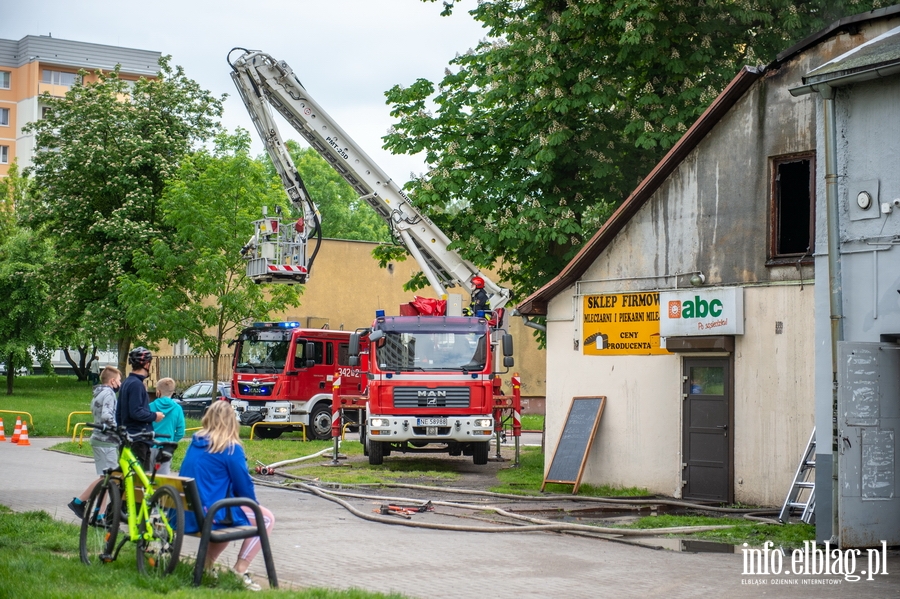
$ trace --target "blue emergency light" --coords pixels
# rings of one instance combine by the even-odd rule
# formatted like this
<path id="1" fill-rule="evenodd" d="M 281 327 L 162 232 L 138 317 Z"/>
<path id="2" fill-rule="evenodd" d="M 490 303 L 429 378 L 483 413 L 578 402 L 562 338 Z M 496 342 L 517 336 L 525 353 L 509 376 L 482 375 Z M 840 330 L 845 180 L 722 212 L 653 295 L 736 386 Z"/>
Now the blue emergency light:
<path id="1" fill-rule="evenodd" d="M 272 327 L 283 328 L 298 328 L 301 323 L 292 321 L 290 322 L 257 322 L 253 323 L 253 328 L 268 328 Z"/>
<path id="2" fill-rule="evenodd" d="M 382 310 L 376 310 L 376 318 L 381 318 L 385 317 L 385 312 L 382 308 Z"/>

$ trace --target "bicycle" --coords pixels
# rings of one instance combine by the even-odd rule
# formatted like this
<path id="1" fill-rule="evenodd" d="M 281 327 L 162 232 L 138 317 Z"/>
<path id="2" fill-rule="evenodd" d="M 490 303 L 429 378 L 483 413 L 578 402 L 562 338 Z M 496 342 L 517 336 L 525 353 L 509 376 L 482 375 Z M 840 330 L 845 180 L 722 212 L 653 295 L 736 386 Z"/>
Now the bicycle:
<path id="1" fill-rule="evenodd" d="M 86 504 L 80 532 L 80 556 L 83 563 L 90 566 L 115 561 L 124 544 L 129 541 L 136 542 L 137 566 L 141 574 L 165 576 L 173 572 L 178 562 L 184 534 L 184 507 L 182 497 L 172 486 L 166 485 L 154 489 L 155 465 L 149 478 L 132 450 L 134 442 L 152 443 L 153 432 L 128 435 L 123 428 L 113 429 L 105 425 L 99 426 L 87 424 L 87 428 L 97 428 L 119 438 L 118 468 L 105 470 L 101 481 L 92 492 Z M 176 443 L 161 443 L 158 464 L 171 459 Z M 127 520 L 127 535 L 117 544 L 122 517 Z M 124 489 L 126 513 L 122 514 L 122 495 Z"/>

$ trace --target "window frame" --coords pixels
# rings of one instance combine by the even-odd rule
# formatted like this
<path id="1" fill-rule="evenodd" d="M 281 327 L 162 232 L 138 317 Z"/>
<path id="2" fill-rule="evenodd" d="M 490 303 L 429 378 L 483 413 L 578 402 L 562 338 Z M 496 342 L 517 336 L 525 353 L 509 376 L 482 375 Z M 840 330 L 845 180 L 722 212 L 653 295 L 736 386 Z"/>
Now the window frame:
<path id="1" fill-rule="evenodd" d="M 0 89 L 7 90 L 11 89 L 11 83 L 12 75 L 11 71 L 0 70 Z M 3 85 L 3 77 L 4 73 L 6 75 L 5 80 L 6 78 L 6 85 Z"/>
<path id="2" fill-rule="evenodd" d="M 6 127 L 10 126 L 10 116 L 11 112 L 9 108 L 4 107 L 0 107 L 0 115 L 3 115 L 5 112 L 6 118 L 4 123 L 2 118 L 0 118 L 0 126 L 4 126 Z"/>
<path id="3" fill-rule="evenodd" d="M 769 220 L 768 233 L 769 241 L 767 251 L 767 259 L 766 266 L 795 265 L 799 263 L 805 265 L 812 264 L 815 247 L 816 185 L 816 151 L 808 151 L 770 157 L 770 197 L 768 213 Z M 783 165 L 804 161 L 809 161 L 809 220 L 808 227 L 809 249 L 804 252 L 783 253 L 779 251 L 779 246 L 782 223 L 780 205 L 779 168 Z"/>
<path id="4" fill-rule="evenodd" d="M 71 88 L 79 84 L 80 80 L 79 74 L 70 72 L 51 69 L 41 69 L 41 78 L 40 82 L 46 84 Z M 72 75 L 72 83 L 62 83 L 62 75 Z M 45 74 L 49 74 L 49 81 L 44 78 Z"/>
<path id="5" fill-rule="evenodd" d="M 315 366 L 323 365 L 325 360 L 326 346 L 331 345 L 321 340 L 302 338 L 296 340 L 295 347 L 295 352 L 293 366 L 294 369 L 298 369 L 308 368 L 305 364 L 306 359 L 305 352 L 306 343 L 313 343 L 315 347 L 315 353 L 313 357 Z"/>
<path id="6" fill-rule="evenodd" d="M 0 164 L 9 164 L 9 150 L 10 146 L 6 145 L 0 145 Z"/>

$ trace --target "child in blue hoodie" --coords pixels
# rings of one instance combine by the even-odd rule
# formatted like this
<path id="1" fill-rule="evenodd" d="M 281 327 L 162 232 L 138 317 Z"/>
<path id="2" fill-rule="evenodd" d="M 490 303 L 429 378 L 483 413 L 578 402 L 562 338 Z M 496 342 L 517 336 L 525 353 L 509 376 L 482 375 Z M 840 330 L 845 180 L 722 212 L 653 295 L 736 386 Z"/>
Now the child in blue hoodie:
<path id="1" fill-rule="evenodd" d="M 183 410 L 171 397 L 175 390 L 176 384 L 172 378 L 163 378 L 156 383 L 156 393 L 157 399 L 150 403 L 149 408 L 151 412 L 160 412 L 164 414 L 163 419 L 154 423 L 155 441 L 160 442 L 178 442 L 183 438 L 185 430 L 185 420 Z M 158 474 L 170 474 L 171 460 L 159 465 Z M 155 464 L 158 449 L 154 448 L 152 457 Z"/>

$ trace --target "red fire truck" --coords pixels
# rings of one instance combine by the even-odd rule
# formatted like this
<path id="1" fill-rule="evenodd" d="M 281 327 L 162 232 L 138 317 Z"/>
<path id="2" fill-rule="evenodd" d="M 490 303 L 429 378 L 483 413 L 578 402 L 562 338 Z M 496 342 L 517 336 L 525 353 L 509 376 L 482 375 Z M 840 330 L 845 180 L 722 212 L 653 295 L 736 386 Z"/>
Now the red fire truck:
<path id="1" fill-rule="evenodd" d="M 355 333 L 350 337 L 349 362 L 354 365 L 360 364 L 368 380 L 365 426 L 362 434 L 370 464 L 377 465 L 393 451 L 410 452 L 440 452 L 452 455 L 471 455 L 475 464 L 487 464 L 491 436 L 495 433 L 495 418 L 500 380 L 491 341 L 492 329 L 485 317 L 410 316 L 388 317 L 379 312 L 371 329 L 362 335 Z M 502 363 L 507 367 L 512 365 L 512 338 L 507 334 L 501 334 Z M 341 390 L 354 383 L 341 377 Z"/>
<path id="2" fill-rule="evenodd" d="M 414 257 L 438 298 L 446 298 L 445 307 L 426 316 L 420 309 L 396 318 L 379 315 L 367 332 L 339 338 L 336 331 L 324 331 L 316 338 L 309 330 L 291 331 L 280 323 L 244 330 L 237 353 L 234 379 L 235 405 L 246 422 L 261 418 L 274 424 L 264 434 L 277 436 L 276 423 L 294 417 L 308 419 L 312 436 L 322 438 L 328 377 L 335 373 L 341 382 L 332 387 L 332 437 L 340 431 L 334 414 L 347 407 L 366 411 L 361 431 L 371 463 L 376 464 L 393 451 L 440 451 L 473 456 L 475 463 L 486 463 L 490 434 L 498 430 L 499 408 L 514 410 L 512 401 L 500 395 L 500 369 L 512 366 L 512 339 L 506 332 L 503 308 L 510 299 L 510 291 L 492 282 L 485 274 L 450 248 L 451 240 L 414 206 L 399 185 L 379 168 L 310 95 L 287 64 L 261 52 L 235 48 L 243 52 L 231 63 L 233 80 L 297 213 L 288 222 L 281 209 L 255 222 L 255 232 L 244 249 L 248 277 L 259 283 L 305 284 L 311 275 L 321 236 L 319 213 L 285 147 L 272 113 L 277 110 L 387 224 L 394 238 Z M 251 349 L 261 355 L 268 339 L 284 341 L 282 365 L 265 367 L 258 359 L 249 359 Z M 485 313 L 463 316 L 462 295 L 451 290 L 459 286 L 466 293 L 478 286 L 479 306 L 489 306 Z M 317 354 L 319 342 L 324 353 L 334 344 L 333 357 Z M 342 344 L 348 345 L 348 355 L 341 353 Z M 271 401 L 261 399 L 271 392 Z"/>
<path id="3" fill-rule="evenodd" d="M 332 398 L 332 383 L 335 375 L 340 376 L 346 388 L 361 394 L 365 386 L 358 366 L 350 366 L 349 355 L 350 332 L 300 328 L 298 322 L 260 322 L 243 330 L 235 344 L 232 387 L 234 398 L 232 402 L 243 424 L 250 425 L 260 421 L 253 433 L 263 438 L 276 438 L 284 432 L 305 427 L 308 438 L 322 440 L 331 438 Z M 265 426 L 269 421 L 275 426 Z"/>

